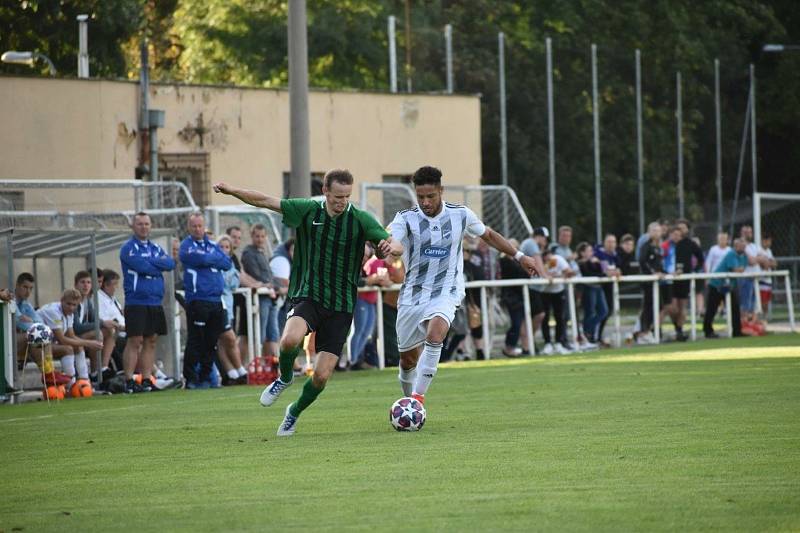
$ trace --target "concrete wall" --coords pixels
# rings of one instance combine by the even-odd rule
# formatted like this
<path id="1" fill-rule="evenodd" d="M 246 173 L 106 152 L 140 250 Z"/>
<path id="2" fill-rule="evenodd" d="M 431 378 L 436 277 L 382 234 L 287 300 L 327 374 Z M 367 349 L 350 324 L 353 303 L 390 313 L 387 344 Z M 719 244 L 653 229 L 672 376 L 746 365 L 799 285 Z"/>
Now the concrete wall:
<path id="1" fill-rule="evenodd" d="M 407 174 L 425 163 L 441 167 L 450 183 L 479 184 L 481 164 L 479 96 L 416 95 L 315 91 L 310 94 L 311 171 L 322 172 L 333 167 L 348 167 L 359 181 L 380 181 L 383 175 Z M 75 179 L 80 178 L 133 178 L 138 161 L 138 84 L 119 81 L 0 77 L 0 113 L 5 127 L 0 128 L 0 179 L 27 178 Z M 209 153 L 209 181 L 225 180 L 278 195 L 282 194 L 282 175 L 289 170 L 289 106 L 288 91 L 244 88 L 153 84 L 151 88 L 150 107 L 166 110 L 166 125 L 159 132 L 159 150 L 166 153 Z M 197 131 L 201 114 L 203 128 L 202 143 Z M 212 203 L 221 200 L 211 195 Z"/>

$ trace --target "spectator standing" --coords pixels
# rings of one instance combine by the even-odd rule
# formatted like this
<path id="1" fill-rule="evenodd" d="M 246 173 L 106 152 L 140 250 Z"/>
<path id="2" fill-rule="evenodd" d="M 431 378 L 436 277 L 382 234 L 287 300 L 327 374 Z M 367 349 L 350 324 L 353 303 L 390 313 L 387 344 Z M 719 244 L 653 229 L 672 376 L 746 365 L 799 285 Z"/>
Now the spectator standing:
<path id="1" fill-rule="evenodd" d="M 638 257 L 642 275 L 663 275 L 664 271 L 663 264 L 663 250 L 661 246 L 661 225 L 657 222 L 651 222 L 648 227 L 648 234 L 649 240 L 642 247 Z M 648 344 L 655 341 L 650 334 L 654 322 L 653 307 L 653 291 L 651 282 L 642 282 L 643 302 L 640 318 L 640 330 L 634 335 L 638 344 Z M 665 297 L 670 296 L 666 285 L 659 283 L 659 301 L 662 308 L 665 301 L 670 301 Z"/>
<path id="2" fill-rule="evenodd" d="M 742 278 L 738 281 L 739 299 L 744 321 L 749 323 L 755 319 L 755 278 Z M 740 232 L 740 237 L 745 243 L 745 253 L 747 257 L 748 263 L 744 271 L 750 273 L 756 273 L 761 271 L 761 266 L 758 259 L 758 247 L 753 241 L 753 227 L 747 224 L 741 227 Z"/>
<path id="3" fill-rule="evenodd" d="M 222 367 L 222 382 L 223 386 L 247 384 L 247 371 L 243 364 L 234 328 L 235 316 L 234 291 L 238 288 L 240 283 L 239 272 L 233 263 L 232 246 L 232 240 L 227 234 L 220 237 L 217 242 L 220 249 L 231 258 L 232 266 L 223 272 L 223 278 L 224 282 L 222 299 L 226 314 L 229 327 L 222 333 L 218 340 L 218 358 Z"/>
<path id="4" fill-rule="evenodd" d="M 602 270 L 605 275 L 610 277 L 619 275 L 619 259 L 617 253 L 617 239 L 615 235 L 608 233 L 605 237 L 602 245 L 595 248 L 594 254 L 600 262 Z M 601 285 L 608 308 L 608 311 L 605 318 L 601 321 L 598 332 L 597 341 L 604 347 L 610 347 L 609 343 L 605 341 L 603 333 L 608 319 L 613 311 L 613 285 L 610 283 L 605 283 Z"/>
<path id="5" fill-rule="evenodd" d="M 608 308 L 602 288 L 596 283 L 583 284 L 583 306 L 584 312 L 583 327 L 587 342 L 581 348 L 588 349 L 594 349 L 598 347 L 597 343 L 600 324 L 608 313 Z M 599 258 L 594 256 L 594 251 L 591 245 L 585 241 L 577 246 L 578 262 L 582 277 L 605 277 Z"/>
<path id="6" fill-rule="evenodd" d="M 398 310 L 397 308 L 399 296 L 399 291 L 395 290 L 384 292 L 383 299 L 383 318 L 384 340 L 384 356 L 386 366 L 398 366 L 400 357 L 398 343 L 396 325 Z M 396 259 L 388 258 L 391 262 L 385 260 L 389 278 L 393 284 L 399 284 L 403 282 L 405 278 L 405 271 L 403 263 L 400 259 Z"/>
<path id="7" fill-rule="evenodd" d="M 708 284 L 709 294 L 707 307 L 703 325 L 705 338 L 718 338 L 713 329 L 713 323 L 718 307 L 729 291 L 731 295 L 731 315 L 733 330 L 733 337 L 742 336 L 737 286 L 737 279 L 724 279 L 716 278 L 710 280 Z M 747 244 L 744 239 L 734 239 L 734 246 L 719 263 L 714 272 L 719 273 L 743 272 L 748 264 L 748 257 L 745 250 Z"/>
<path id="8" fill-rule="evenodd" d="M 53 302 L 39 308 L 39 314 L 44 324 L 51 328 L 54 338 L 52 349 L 55 357 L 61 356 L 62 372 L 71 378 L 67 388 L 77 379 L 89 379 L 89 369 L 85 355 L 85 350 L 101 350 L 103 345 L 99 341 L 79 338 L 75 333 L 73 328 L 74 320 L 74 313 L 81 299 L 81 295 L 76 289 L 68 289 L 63 292 L 60 301 Z"/>
<path id="9" fill-rule="evenodd" d="M 777 263 L 773 255 L 771 248 L 773 238 L 771 234 L 764 232 L 761 238 L 761 245 L 759 248 L 758 256 L 761 263 L 760 265 L 763 271 L 769 271 L 773 270 L 777 267 Z M 772 297 L 772 289 L 773 279 L 770 275 L 758 279 L 762 311 L 766 316 Z"/>
<path id="10" fill-rule="evenodd" d="M 176 263 L 160 246 L 149 240 L 152 227 L 151 219 L 146 213 L 140 212 L 134 215 L 132 225 L 133 235 L 121 248 L 120 253 L 125 299 L 124 315 L 126 327 L 127 340 L 123 356 L 123 364 L 126 382 L 126 393 L 141 392 L 152 390 L 150 386 L 155 357 L 155 346 L 158 335 L 167 335 L 167 323 L 162 304 L 164 293 L 164 284 L 163 273 L 175 269 Z M 137 384 L 132 375 L 138 369 L 142 372 L 142 385 Z"/>
<path id="11" fill-rule="evenodd" d="M 686 273 L 693 273 L 702 271 L 704 266 L 704 257 L 700 247 L 691 237 L 689 223 L 686 219 L 679 219 L 674 226 L 678 233 L 678 239 L 674 246 L 675 252 L 675 274 L 680 275 Z M 673 306 L 675 318 L 676 340 L 684 342 L 689 338 L 683 331 L 683 327 L 686 317 L 686 304 L 689 297 L 694 297 L 690 293 L 691 284 L 690 280 L 676 280 L 673 285 Z"/>
<path id="12" fill-rule="evenodd" d="M 294 251 L 294 245 L 295 241 L 293 237 L 276 247 L 269 264 L 273 277 L 273 283 L 279 296 L 278 305 L 278 330 L 282 331 L 286 322 L 289 309 L 289 303 L 287 298 L 290 279 L 291 268 Z"/>
<path id="13" fill-rule="evenodd" d="M 542 353 L 544 355 L 551 355 L 552 353 L 563 354 L 572 353 L 566 337 L 566 316 L 564 311 L 565 295 L 565 283 L 552 283 L 544 287 L 542 295 L 545 316 L 542 325 L 542 332 L 545 343 Z M 552 249 L 543 249 L 542 257 L 545 267 L 549 275 L 554 278 L 569 278 L 575 275 L 566 259 L 559 255 Z M 551 310 L 556 323 L 555 339 L 552 338 L 549 324 Z"/>
<path id="14" fill-rule="evenodd" d="M 222 303 L 224 284 L 223 272 L 232 267 L 232 260 L 205 234 L 205 222 L 202 213 L 193 213 L 188 220 L 188 235 L 181 243 L 179 256 L 185 270 L 185 279 L 184 283 L 187 317 L 187 341 L 184 354 L 183 371 L 187 389 L 210 388 L 217 343 L 219 336 L 231 327 L 227 320 L 227 315 Z"/>
<path id="15" fill-rule="evenodd" d="M 239 350 L 246 360 L 249 356 L 247 338 L 250 333 L 248 328 L 246 298 L 252 298 L 251 294 L 246 295 L 241 293 L 236 293 L 233 295 L 234 303 L 234 320 L 231 327 L 239 338 Z M 226 234 L 230 237 L 231 241 L 232 251 L 230 255 L 231 260 L 239 274 L 239 286 L 251 289 L 261 287 L 260 283 L 244 272 L 239 258 L 236 252 L 241 248 L 242 229 L 238 226 L 232 226 L 226 229 Z"/>
<path id="16" fill-rule="evenodd" d="M 509 357 L 518 357 L 522 354 L 522 350 L 518 345 L 521 328 L 525 318 L 524 299 L 521 292 L 529 289 L 525 287 L 513 286 L 515 287 L 502 287 L 501 292 L 501 301 L 509 313 L 510 325 L 506 333 L 503 354 Z M 500 274 L 502 280 L 519 279 L 528 279 L 529 275 L 514 257 L 502 253 L 499 258 Z M 508 239 L 514 249 L 519 249 L 519 242 L 514 239 Z"/>
<path id="17" fill-rule="evenodd" d="M 364 360 L 364 350 L 370 337 L 374 332 L 376 320 L 377 291 L 362 291 L 357 294 L 354 312 L 354 332 L 351 340 L 349 357 L 350 368 L 355 370 L 372 368 L 372 366 Z M 391 282 L 388 275 L 388 271 L 383 260 L 376 257 L 374 247 L 368 241 L 365 246 L 362 268 L 364 286 L 390 286 Z"/>
<path id="18" fill-rule="evenodd" d="M 484 349 L 481 306 L 480 289 L 476 288 L 467 288 L 465 291 L 465 300 L 467 308 L 468 326 L 475 347 L 477 359 L 481 360 L 486 359 Z M 482 258 L 477 249 L 477 245 L 467 237 L 463 245 L 464 255 L 463 271 L 466 281 L 481 281 L 485 279 Z"/>
<path id="19" fill-rule="evenodd" d="M 541 272 L 545 271 L 541 257 L 541 250 L 546 247 L 549 236 L 549 230 L 545 227 L 536 227 L 530 237 L 521 242 L 520 249 L 525 255 L 534 258 L 537 264 L 537 270 Z M 541 325 L 544 318 L 544 309 L 542 295 L 543 285 L 530 285 L 530 292 L 531 313 L 532 325 L 532 334 L 535 336 Z"/>
<path id="20" fill-rule="evenodd" d="M 723 231 L 717 234 L 717 243 L 711 247 L 708 252 L 704 264 L 704 269 L 706 273 L 713 272 L 731 248 L 729 245 L 729 236 L 727 232 Z"/>
<path id="21" fill-rule="evenodd" d="M 635 254 L 635 238 L 630 234 L 625 234 L 621 237 L 619 246 L 617 249 L 618 266 L 620 271 L 623 276 L 635 275 L 640 273 L 640 271 L 638 259 Z"/>
<path id="22" fill-rule="evenodd" d="M 259 294 L 260 327 L 262 342 L 262 356 L 276 356 L 278 352 L 277 345 L 280 335 L 278 327 L 278 319 L 276 302 L 277 296 L 273 286 L 273 276 L 269 264 L 267 237 L 266 227 L 261 224 L 255 224 L 251 229 L 251 244 L 244 249 L 242 255 L 242 265 L 245 272 L 261 284 L 262 288 L 268 289 L 268 294 Z"/>

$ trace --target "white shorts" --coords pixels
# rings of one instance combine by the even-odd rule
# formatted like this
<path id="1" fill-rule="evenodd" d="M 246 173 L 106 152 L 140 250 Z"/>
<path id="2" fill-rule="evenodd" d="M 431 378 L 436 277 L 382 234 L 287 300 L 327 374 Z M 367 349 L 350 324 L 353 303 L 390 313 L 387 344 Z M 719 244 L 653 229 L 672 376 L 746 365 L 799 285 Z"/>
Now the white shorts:
<path id="1" fill-rule="evenodd" d="M 396 326 L 399 351 L 404 352 L 416 348 L 424 343 L 427 333 L 427 322 L 437 315 L 447 321 L 448 325 L 452 324 L 458 304 L 445 297 L 439 297 L 423 305 L 402 305 L 398 307 L 398 312 Z"/>

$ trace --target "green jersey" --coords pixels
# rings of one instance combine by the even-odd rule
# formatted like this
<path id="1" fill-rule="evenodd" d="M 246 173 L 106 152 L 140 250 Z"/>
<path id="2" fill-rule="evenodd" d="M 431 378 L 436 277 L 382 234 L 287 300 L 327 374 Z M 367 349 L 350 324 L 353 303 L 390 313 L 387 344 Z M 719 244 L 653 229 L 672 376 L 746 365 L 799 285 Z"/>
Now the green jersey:
<path id="1" fill-rule="evenodd" d="M 366 241 L 376 243 L 390 236 L 374 217 L 350 204 L 342 214 L 332 218 L 326 211 L 324 201 L 298 198 L 281 200 L 283 223 L 289 227 L 297 229 L 289 289 L 289 298 L 307 298 L 330 310 L 353 313 Z"/>

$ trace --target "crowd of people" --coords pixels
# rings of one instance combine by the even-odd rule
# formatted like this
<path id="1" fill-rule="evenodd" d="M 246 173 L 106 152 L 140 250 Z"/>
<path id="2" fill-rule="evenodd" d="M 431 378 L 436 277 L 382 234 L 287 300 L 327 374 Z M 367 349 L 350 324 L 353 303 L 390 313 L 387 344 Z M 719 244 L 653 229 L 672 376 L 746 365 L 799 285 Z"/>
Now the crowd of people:
<path id="1" fill-rule="evenodd" d="M 286 322 L 294 245 L 292 237 L 272 250 L 265 225 L 255 224 L 250 229 L 250 243 L 242 249 L 242 228 L 233 225 L 215 240 L 199 212 L 188 217 L 187 236 L 168 253 L 150 239 L 150 216 L 139 212 L 133 218 L 131 239 L 120 250 L 120 273 L 112 269 L 97 270 L 99 309 L 94 308 L 92 273 L 83 270 L 75 274 L 73 287 L 62 292 L 59 299 L 36 308 L 29 302 L 36 279 L 25 271 L 18 276 L 13 291 L 0 291 L 0 297 L 16 303 L 15 323 L 19 358 L 32 360 L 45 370 L 47 384 L 67 384 L 102 376 L 103 380 L 122 379 L 125 393 L 150 392 L 178 384 L 156 365 L 156 338 L 168 332 L 163 307 L 164 273 L 176 269 L 178 300 L 185 310 L 187 335 L 182 371 L 185 388 L 199 389 L 248 383 L 246 361 L 258 356 L 277 357 L 279 338 Z M 704 253 L 687 220 L 680 219 L 673 222 L 653 221 L 642 236 L 607 234 L 602 243 L 579 242 L 573 249 L 573 229 L 562 225 L 553 241 L 546 227 L 538 227 L 521 243 L 510 241 L 526 255 L 536 259 L 550 278 L 596 278 L 642 274 L 676 274 L 700 272 L 757 272 L 776 268 L 769 234 L 763 235 L 760 247 L 754 244 L 752 227 L 745 224 L 731 244 L 728 233 L 719 232 L 716 243 Z M 611 345 L 605 334 L 613 299 L 611 283 L 577 283 L 576 298 L 580 309 L 578 338 L 572 343 L 568 337 L 569 310 L 566 285 L 560 281 L 522 287 L 503 287 L 497 295 L 509 319 L 502 352 L 507 358 L 529 355 L 523 291 L 528 290 L 533 336 L 542 335 L 535 352 L 545 355 L 591 350 Z M 733 335 L 758 334 L 762 328 L 757 312 L 755 282 L 762 310 L 769 307 L 773 279 L 766 277 L 697 281 L 692 295 L 688 279 L 659 281 L 659 324 L 669 319 L 675 327 L 675 341 L 687 341 L 685 326 L 688 298 L 695 298 L 706 338 L 718 337 L 712 325 L 726 294 L 731 294 Z M 361 370 L 377 367 L 377 290 L 404 282 L 405 272 L 402 260 L 380 258 L 372 243 L 366 242 L 362 261 L 360 290 L 354 309 L 353 330 L 338 369 Z M 452 323 L 440 360 L 485 358 L 487 348 L 483 336 L 480 289 L 469 289 Z M 493 252 L 482 239 L 466 237 L 462 245 L 465 281 L 529 278 L 515 258 Z M 396 328 L 398 292 L 384 289 L 382 301 L 383 347 L 387 367 L 399 363 Z M 651 282 L 641 284 L 641 309 L 631 341 L 640 344 L 654 343 L 653 291 Z M 258 293 L 260 344 L 255 355 L 248 352 L 245 296 L 236 290 L 242 286 Z M 33 323 L 43 323 L 53 330 L 52 357 L 60 361 L 60 373 L 50 367 L 40 348 L 27 346 L 26 333 Z M 314 335 L 305 344 L 308 366 L 314 356 Z M 123 308 L 116 295 L 121 282 L 125 296 Z M 295 363 L 295 373 L 304 372 L 303 364 Z"/>

